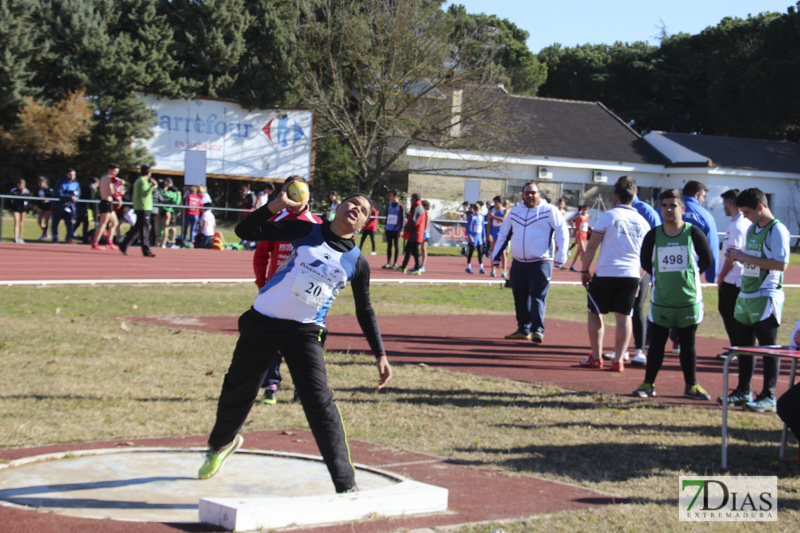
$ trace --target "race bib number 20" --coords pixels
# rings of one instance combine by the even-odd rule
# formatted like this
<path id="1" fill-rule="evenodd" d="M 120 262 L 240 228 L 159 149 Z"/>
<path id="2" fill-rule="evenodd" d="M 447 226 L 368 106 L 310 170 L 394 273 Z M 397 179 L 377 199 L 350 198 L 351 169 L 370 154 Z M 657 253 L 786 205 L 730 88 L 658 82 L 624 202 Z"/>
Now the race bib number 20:
<path id="1" fill-rule="evenodd" d="M 333 294 L 334 286 L 328 279 L 305 270 L 301 270 L 299 275 L 296 278 L 291 290 L 293 296 L 303 303 L 314 307 L 318 309 L 322 308 L 330 299 Z"/>

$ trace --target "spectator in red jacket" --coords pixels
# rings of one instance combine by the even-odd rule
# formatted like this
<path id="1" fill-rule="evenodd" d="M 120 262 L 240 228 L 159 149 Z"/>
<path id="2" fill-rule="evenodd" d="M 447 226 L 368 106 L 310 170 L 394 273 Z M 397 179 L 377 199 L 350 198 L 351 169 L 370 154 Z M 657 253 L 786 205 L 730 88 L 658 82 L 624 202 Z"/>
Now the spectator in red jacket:
<path id="1" fill-rule="evenodd" d="M 278 269 L 293 252 L 292 244 L 287 242 L 259 241 L 254 254 L 253 263 L 256 284 L 260 291 Z M 262 404 L 275 404 L 278 387 L 281 381 L 280 368 L 282 357 L 279 352 L 271 361 L 262 386 L 265 390 Z M 296 210 L 285 208 L 273 216 L 269 221 L 282 221 L 296 219 L 304 220 L 320 224 L 323 220 L 311 213 L 306 200 Z M 305 181 L 302 176 L 294 175 L 286 179 L 285 186 L 294 181 Z"/>
<path id="2" fill-rule="evenodd" d="M 365 239 L 369 236 L 372 246 L 372 251 L 369 255 L 376 255 L 375 242 L 375 237 L 374 237 L 378 224 L 378 212 L 373 205 L 370 217 L 362 230 L 362 235 L 359 247 L 363 253 Z"/>
<path id="3" fill-rule="evenodd" d="M 189 193 L 184 196 L 184 205 L 189 207 L 184 210 L 183 233 L 182 238 L 184 247 L 194 242 L 194 233 L 197 222 L 203 206 L 203 202 L 202 198 L 198 193 L 198 187 L 193 185 L 189 189 Z"/>
<path id="4" fill-rule="evenodd" d="M 404 230 L 403 237 L 406 241 L 406 246 L 402 266 L 396 269 L 409 274 L 416 275 L 421 275 L 421 270 L 419 248 L 424 239 L 424 233 L 427 226 L 427 214 L 417 193 L 411 194 L 411 206 L 409 210 L 408 218 Z M 411 257 L 413 257 L 415 265 L 411 270 L 406 270 Z"/>

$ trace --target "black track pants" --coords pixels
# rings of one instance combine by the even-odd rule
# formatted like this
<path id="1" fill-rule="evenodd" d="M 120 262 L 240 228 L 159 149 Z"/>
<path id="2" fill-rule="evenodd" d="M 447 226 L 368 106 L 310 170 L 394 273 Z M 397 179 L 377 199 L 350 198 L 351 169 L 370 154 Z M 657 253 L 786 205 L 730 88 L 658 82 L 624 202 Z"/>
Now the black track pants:
<path id="1" fill-rule="evenodd" d="M 317 325 L 266 317 L 251 308 L 239 318 L 239 337 L 230 366 L 224 380 L 218 404 L 216 422 L 208 441 L 210 448 L 218 449 L 231 442 L 242 427 L 257 396 L 271 360 L 279 349 L 287 364 L 311 430 L 330 474 L 337 492 L 343 492 L 355 486 L 355 472 L 350 460 L 349 449 L 339 410 L 333 402 L 333 395 L 328 386 L 323 351 L 323 347 L 326 331 Z"/>

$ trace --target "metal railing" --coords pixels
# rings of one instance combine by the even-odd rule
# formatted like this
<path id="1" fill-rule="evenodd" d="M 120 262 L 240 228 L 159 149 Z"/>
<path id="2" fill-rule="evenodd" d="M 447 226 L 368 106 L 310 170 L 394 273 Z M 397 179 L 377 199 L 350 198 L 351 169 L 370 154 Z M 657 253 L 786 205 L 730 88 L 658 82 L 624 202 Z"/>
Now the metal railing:
<path id="1" fill-rule="evenodd" d="M 52 197 L 25 196 L 0 194 L 0 215 L 2 215 L 7 209 L 7 204 L 11 201 L 43 202 L 48 201 L 54 204 L 63 202 L 59 197 Z M 169 204 L 153 203 L 154 208 L 159 207 L 185 210 L 190 209 L 203 209 L 203 206 L 192 206 Z M 228 208 L 212 206 L 212 209 L 216 212 L 228 212 L 247 213 L 251 210 L 238 208 Z M 74 202 L 71 201 L 66 203 L 88 204 L 99 205 L 100 200 L 91 200 L 79 199 Z M 123 206 L 127 206 L 133 208 L 132 202 L 123 202 Z M 0 236 L 2 234 L 2 216 L 0 216 Z"/>

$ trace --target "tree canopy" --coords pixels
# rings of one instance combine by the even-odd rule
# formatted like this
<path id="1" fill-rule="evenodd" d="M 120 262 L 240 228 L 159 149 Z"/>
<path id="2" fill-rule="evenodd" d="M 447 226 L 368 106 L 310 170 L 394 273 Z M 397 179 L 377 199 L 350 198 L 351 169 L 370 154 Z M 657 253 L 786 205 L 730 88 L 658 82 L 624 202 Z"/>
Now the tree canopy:
<path id="1" fill-rule="evenodd" d="M 696 35 L 682 34 L 662 36 L 660 46 L 650 46 L 644 43 L 579 46 L 566 49 L 557 44 L 543 49 L 537 56 L 547 67 L 547 81 L 540 87 L 539 96 L 601 101 L 640 131 L 658 130 L 768 139 L 800 140 L 800 103 L 794 94 L 792 79 L 800 79 L 800 9 L 790 7 L 785 14 L 764 13 L 744 19 L 728 18 Z"/>
<path id="2" fill-rule="evenodd" d="M 450 150 L 492 151 L 493 128 L 503 117 L 491 116 L 500 81 L 514 94 L 601 101 L 639 131 L 660 130 L 788 140 L 800 139 L 800 106 L 792 80 L 800 79 L 800 8 L 789 8 L 786 13 L 766 13 L 744 19 L 728 18 L 696 35 L 664 33 L 657 47 L 645 43 L 548 47 L 534 54 L 526 46 L 527 33 L 513 22 L 490 14 L 470 14 L 462 5 L 445 5 L 439 0 L 61 0 L 0 0 L 0 155 L 5 163 L 4 184 L 18 177 L 59 173 L 72 166 L 83 176 L 100 173 L 111 159 L 131 168 L 152 159 L 130 140 L 149 136 L 153 115 L 138 98 L 139 92 L 189 100 L 201 96 L 234 99 L 247 108 L 311 107 L 318 119 L 317 165 L 338 184 L 356 183 L 367 192 L 396 167 L 410 143 Z"/>

